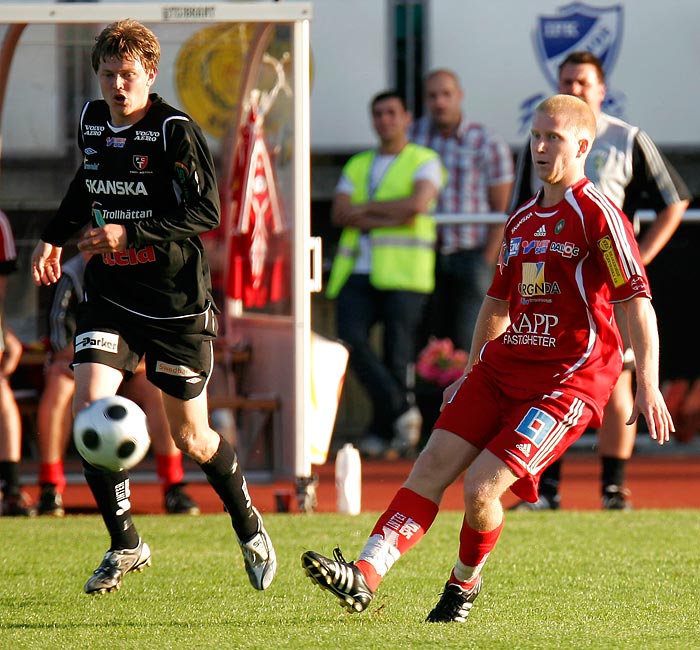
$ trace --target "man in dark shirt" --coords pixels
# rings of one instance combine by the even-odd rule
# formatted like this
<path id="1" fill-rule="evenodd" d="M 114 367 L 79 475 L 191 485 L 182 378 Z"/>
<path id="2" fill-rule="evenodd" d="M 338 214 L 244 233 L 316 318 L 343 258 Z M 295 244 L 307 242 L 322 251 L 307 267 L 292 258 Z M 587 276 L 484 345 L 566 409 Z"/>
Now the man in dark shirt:
<path id="1" fill-rule="evenodd" d="M 81 112 L 78 141 L 84 158 L 55 216 L 46 226 L 32 256 L 32 270 L 36 284 L 53 284 L 61 276 L 61 248 L 70 236 L 89 225 L 78 238 L 78 249 L 93 254 L 85 270 L 86 298 L 78 311 L 74 358 L 75 387 L 74 408 L 75 414 L 97 399 L 115 394 L 144 357 L 148 379 L 162 391 L 164 405 L 175 444 L 199 464 L 231 517 L 252 586 L 260 591 L 270 586 L 276 570 L 276 556 L 261 517 L 252 502 L 233 447 L 209 426 L 206 389 L 212 365 L 212 343 L 217 330 L 208 264 L 199 235 L 220 225 L 220 207 L 212 159 L 202 132 L 190 118 L 150 92 L 156 78 L 161 47 L 153 32 L 134 20 L 122 20 L 107 26 L 97 37 L 91 60 L 105 99 L 87 102 Z M 150 549 L 137 532 L 130 513 L 128 472 L 107 472 L 84 462 L 84 472 L 111 538 L 110 549 L 84 588 L 88 594 L 118 590 L 125 573 L 143 570 L 151 561 Z"/>

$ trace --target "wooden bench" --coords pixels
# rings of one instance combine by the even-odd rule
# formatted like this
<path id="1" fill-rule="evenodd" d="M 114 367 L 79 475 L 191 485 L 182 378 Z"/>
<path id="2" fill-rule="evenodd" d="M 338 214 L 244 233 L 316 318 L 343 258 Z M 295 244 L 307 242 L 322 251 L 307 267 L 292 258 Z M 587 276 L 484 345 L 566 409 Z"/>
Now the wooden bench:
<path id="1" fill-rule="evenodd" d="M 242 465 L 248 470 L 270 470 L 274 468 L 275 444 L 280 427 L 279 420 L 282 404 L 278 395 L 248 393 L 245 389 L 248 366 L 254 360 L 250 346 L 230 347 L 218 343 L 215 347 L 215 362 L 223 366 L 225 372 L 230 373 L 233 377 L 233 381 L 228 382 L 228 390 L 223 394 L 217 390 L 211 391 L 208 397 L 208 406 L 210 413 L 216 409 L 231 409 L 236 425 L 236 445 Z"/>
<path id="2" fill-rule="evenodd" d="M 267 469 L 272 467 L 275 436 L 279 428 L 278 418 L 281 410 L 281 399 L 274 395 L 246 394 L 244 390 L 248 368 L 253 356 L 250 346 L 232 347 L 217 342 L 215 346 L 215 362 L 222 365 L 233 378 L 222 392 L 215 391 L 208 396 L 208 407 L 210 412 L 216 409 L 230 409 L 234 416 L 238 438 L 236 442 L 244 467 L 252 469 Z M 39 399 L 44 384 L 28 386 L 30 375 L 41 375 L 46 357 L 46 352 L 42 350 L 24 350 L 16 375 L 23 381 L 21 386 L 13 390 L 18 405 L 23 426 L 23 443 L 31 447 L 28 451 L 32 457 L 36 455 L 35 445 L 37 429 L 36 421 Z"/>

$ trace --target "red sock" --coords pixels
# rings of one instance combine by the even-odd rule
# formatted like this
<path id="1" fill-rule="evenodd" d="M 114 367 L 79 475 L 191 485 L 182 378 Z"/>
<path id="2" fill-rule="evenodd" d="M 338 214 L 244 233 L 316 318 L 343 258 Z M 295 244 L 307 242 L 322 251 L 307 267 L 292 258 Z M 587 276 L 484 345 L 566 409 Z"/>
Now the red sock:
<path id="1" fill-rule="evenodd" d="M 39 468 L 39 484 L 51 484 L 55 485 L 56 492 L 59 494 L 63 493 L 66 483 L 63 460 L 62 459 L 51 463 L 40 463 Z"/>
<path id="2" fill-rule="evenodd" d="M 396 494 L 386 511 L 379 517 L 372 531 L 368 545 L 372 545 L 371 538 L 379 535 L 384 541 L 389 541 L 401 556 L 419 541 L 432 524 L 438 512 L 439 508 L 437 504 L 406 488 L 401 488 Z M 375 565 L 366 560 L 359 559 L 355 564 L 363 574 L 371 590 L 375 592 L 383 577 L 385 570 L 380 573 Z"/>
<path id="3" fill-rule="evenodd" d="M 459 559 L 461 563 L 468 567 L 480 567 L 484 564 L 490 553 L 496 545 L 503 528 L 503 521 L 494 529 L 487 532 L 475 530 L 468 525 L 465 516 L 460 533 Z M 471 588 L 477 579 L 465 583 L 456 578 L 453 571 L 450 577 L 450 582 L 455 582 L 466 588 Z"/>
<path id="4" fill-rule="evenodd" d="M 183 482 L 184 477 L 184 472 L 182 464 L 182 454 L 178 452 L 172 455 L 155 454 L 157 470 L 157 474 L 162 483 L 164 492 L 168 490 L 172 485 Z"/>

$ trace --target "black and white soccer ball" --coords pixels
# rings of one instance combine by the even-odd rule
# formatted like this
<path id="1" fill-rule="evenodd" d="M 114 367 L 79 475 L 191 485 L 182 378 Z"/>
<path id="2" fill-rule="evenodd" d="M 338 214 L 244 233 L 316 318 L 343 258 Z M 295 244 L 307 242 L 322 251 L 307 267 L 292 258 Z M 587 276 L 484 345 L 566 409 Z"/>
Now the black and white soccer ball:
<path id="1" fill-rule="evenodd" d="M 76 448 L 84 459 L 93 466 L 111 471 L 129 470 L 139 463 L 145 456 L 149 448 L 150 442 L 145 413 L 137 404 L 119 395 L 98 399 L 77 414 L 73 427 L 73 437 Z"/>

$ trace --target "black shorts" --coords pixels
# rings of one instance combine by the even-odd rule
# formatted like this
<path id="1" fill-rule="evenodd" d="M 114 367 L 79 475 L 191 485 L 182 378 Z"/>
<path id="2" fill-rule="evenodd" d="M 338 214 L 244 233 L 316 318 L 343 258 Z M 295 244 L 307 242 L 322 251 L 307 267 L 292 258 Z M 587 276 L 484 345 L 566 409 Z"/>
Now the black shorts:
<path id="1" fill-rule="evenodd" d="M 217 337 L 217 322 L 213 307 L 209 305 L 203 312 L 188 316 L 168 318 L 150 318 L 121 308 L 104 300 L 88 300 L 78 305 L 76 334 L 74 348 L 74 364 L 89 362 L 99 363 L 121 370 L 127 379 L 133 374 L 141 359 L 145 357 L 147 378 L 165 393 L 179 399 L 188 400 L 197 397 L 206 387 L 213 367 L 213 350 L 212 341 Z"/>

